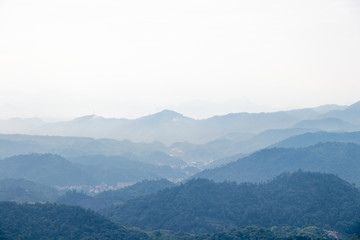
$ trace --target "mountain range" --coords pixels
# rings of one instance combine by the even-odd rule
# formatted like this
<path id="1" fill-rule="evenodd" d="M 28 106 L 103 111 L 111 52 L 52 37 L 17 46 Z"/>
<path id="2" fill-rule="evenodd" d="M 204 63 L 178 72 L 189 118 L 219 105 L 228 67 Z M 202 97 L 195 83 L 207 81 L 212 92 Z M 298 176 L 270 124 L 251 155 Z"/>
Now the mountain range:
<path id="1" fill-rule="evenodd" d="M 70 121 L 66 121 L 47 123 L 37 119 L 18 119 L 1 120 L 0 129 L 1 133 L 12 133 L 36 135 L 69 136 L 76 136 L 96 138 L 109 138 L 119 140 L 128 140 L 136 142 L 148 142 L 159 141 L 169 145 L 176 142 L 187 142 L 199 144 L 203 144 L 233 133 L 256 134 L 269 129 L 304 128 L 316 128 L 319 130 L 330 131 L 339 130 L 343 131 L 352 130 L 360 130 L 360 121 L 359 116 L 360 102 L 359 102 L 345 108 L 335 105 L 327 105 L 315 108 L 301 109 L 287 111 L 264 113 L 233 113 L 221 116 L 215 116 L 207 119 L 197 120 L 184 116 L 181 114 L 173 111 L 167 110 L 151 115 L 135 119 L 126 119 L 106 118 L 94 115 L 84 116 Z"/>
<path id="2" fill-rule="evenodd" d="M 154 179 L 165 178 L 174 180 L 183 179 L 189 176 L 186 168 L 173 168 L 169 166 L 158 166 L 126 159 L 121 157 L 91 156 L 93 157 L 83 158 L 84 164 L 71 162 L 61 156 L 52 154 L 30 154 L 28 155 L 19 155 L 0 160 L 0 179 L 11 178 L 22 178 L 43 184 L 49 186 L 67 187 L 74 186 L 92 186 L 102 184 L 106 184 L 114 186 L 120 184 L 137 182 L 146 179 Z"/>
<path id="3" fill-rule="evenodd" d="M 64 239 L 214 239 L 330 239 L 335 236 L 348 237 L 357 231 L 360 218 L 360 193 L 358 188 L 360 181 L 360 101 L 350 106 L 325 105 L 315 108 L 293 110 L 269 113 L 236 113 L 197 120 L 169 110 L 136 119 L 113 119 L 90 115 L 67 121 L 48 123 L 38 119 L 18 119 L 0 120 L 0 201 L 12 201 L 17 203 L 0 202 L 0 239 L 52 239 L 54 233 Z M 63 205 L 73 205 L 97 211 L 105 217 L 83 209 Z M 143 229 L 147 233 L 124 228 L 113 220 L 132 228 Z M 45 225 L 50 225 L 46 231 L 40 229 Z"/>

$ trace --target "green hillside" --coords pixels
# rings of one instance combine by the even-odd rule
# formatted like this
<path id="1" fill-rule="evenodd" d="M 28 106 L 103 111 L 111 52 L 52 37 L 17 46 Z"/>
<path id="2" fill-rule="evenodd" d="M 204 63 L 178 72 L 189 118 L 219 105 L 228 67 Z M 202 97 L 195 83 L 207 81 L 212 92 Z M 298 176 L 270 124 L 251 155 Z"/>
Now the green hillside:
<path id="1" fill-rule="evenodd" d="M 130 186 L 117 190 L 105 191 L 98 194 L 94 196 L 89 196 L 83 193 L 72 191 L 67 192 L 56 200 L 57 203 L 62 204 L 74 206 L 80 206 L 84 208 L 88 208 L 97 211 L 104 208 L 114 205 L 122 203 L 130 199 L 141 196 L 146 195 L 157 192 L 163 189 L 175 186 L 175 184 L 165 179 L 161 179 L 159 180 L 146 180 L 142 181 Z"/>
<path id="2" fill-rule="evenodd" d="M 165 179 L 161 179 L 159 180 L 146 180 L 142 181 L 130 186 L 117 190 L 106 191 L 98 194 L 94 197 L 97 199 L 101 199 L 105 201 L 108 205 L 124 202 L 128 200 L 139 196 L 146 195 L 157 192 L 164 189 L 176 186 L 175 184 Z"/>
<path id="3" fill-rule="evenodd" d="M 23 179 L 4 179 L 0 181 L 0 201 L 5 201 L 28 202 L 45 202 L 49 201 L 50 202 L 54 201 L 59 196 L 59 192 L 55 189 L 44 185 Z"/>
<path id="4" fill-rule="evenodd" d="M 94 178 L 78 166 L 76 166 L 60 156 L 51 154 L 30 154 L 28 155 L 20 155 L 0 160 L 0 174 L 1 178 L 23 178 L 44 184 L 50 186 L 56 186 L 90 184 L 95 184 L 96 182 Z"/>
<path id="5" fill-rule="evenodd" d="M 0 202 L 0 239 L 35 240 L 57 239 L 60 240 L 85 240 L 100 239 L 104 240 L 123 239 L 135 240 L 136 239 L 149 239 L 146 234 L 136 231 L 127 229 L 91 211 L 83 209 L 79 207 L 74 207 L 52 204 L 19 204 L 11 202 Z"/>
<path id="6" fill-rule="evenodd" d="M 315 226 L 350 233 L 360 216 L 360 191 L 348 183 L 333 175 L 314 173 L 297 172 L 292 174 L 284 174 L 265 184 L 237 184 L 233 182 L 216 183 L 203 179 L 192 180 L 177 187 L 163 190 L 156 194 L 142 197 L 131 200 L 122 205 L 107 209 L 103 214 L 127 226 L 133 226 L 148 230 L 163 229 L 186 232 L 203 233 L 217 232 L 254 225 L 265 227 L 280 226 L 287 225 L 297 227 Z"/>

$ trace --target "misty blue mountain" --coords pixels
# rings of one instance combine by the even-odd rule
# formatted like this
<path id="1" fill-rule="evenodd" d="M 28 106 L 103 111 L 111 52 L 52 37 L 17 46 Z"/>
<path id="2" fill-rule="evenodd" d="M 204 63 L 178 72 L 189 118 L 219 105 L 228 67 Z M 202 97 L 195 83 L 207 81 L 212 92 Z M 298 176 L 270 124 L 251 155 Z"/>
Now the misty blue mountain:
<path id="1" fill-rule="evenodd" d="M 338 240 L 360 240 L 360 0 L 323 0 L 291 1 L 287 0 L 225 1 L 213 0 L 178 1 L 56 0 L 0 0 L 0 240 Z"/>
<path id="2" fill-rule="evenodd" d="M 214 239 L 358 239 L 360 216 L 360 123 L 359 102 L 349 106 L 325 105 L 320 107 L 268 113 L 235 113 L 197 120 L 169 110 L 135 119 L 105 118 L 93 115 L 81 117 L 70 121 L 48 123 L 39 119 L 12 119 L 0 121 L 0 198 L 2 209 L 0 220 L 0 239 L 52 239 L 55 235 L 64 239 L 110 239 L 162 239 L 187 240 Z M 40 228 L 45 224 L 52 224 L 48 232 Z M 73 219 L 78 219 L 80 224 L 73 224 Z"/>
<path id="3" fill-rule="evenodd" d="M 173 180 L 186 178 L 189 174 L 187 168 L 173 168 L 169 166 L 158 166 L 130 160 L 120 157 L 93 156 L 86 158 L 90 160 L 87 164 L 73 163 L 58 155 L 48 154 L 31 154 L 27 155 L 20 155 L 0 160 L 0 178 L 23 178 L 51 186 L 93 185 L 104 183 L 106 184 L 115 185 L 120 182 L 127 183 L 135 182 L 147 179 L 151 179 L 168 178 Z"/>
<path id="4" fill-rule="evenodd" d="M 128 200 L 158 192 L 158 191 L 176 186 L 177 185 L 165 179 L 161 179 L 157 180 L 145 180 L 137 183 L 117 190 L 113 190 L 105 191 L 99 193 L 94 196 L 90 196 L 84 193 L 75 191 L 68 191 L 56 199 L 56 203 L 68 205 L 73 206 L 79 206 L 97 211 L 109 207 L 125 203 Z"/>
<path id="5" fill-rule="evenodd" d="M 282 129 L 291 128 L 297 124 L 309 128 L 319 126 L 318 121 L 331 121 L 329 126 L 323 125 L 328 129 L 319 129 L 322 130 L 359 130 L 360 120 L 358 120 L 359 108 L 360 103 L 356 103 L 344 109 L 332 105 L 309 109 L 294 110 L 268 113 L 236 113 L 220 116 L 215 116 L 207 119 L 197 120 L 187 117 L 173 111 L 167 110 L 151 115 L 135 119 L 126 119 L 104 118 L 99 116 L 91 115 L 82 117 L 69 121 L 49 123 L 42 123 L 38 121 L 30 121 L 26 119 L 16 119 L 4 120 L 0 132 L 7 133 L 18 133 L 38 135 L 79 136 L 97 138 L 110 138 L 120 140 L 129 140 L 137 142 L 147 142 L 160 141 L 166 144 L 171 144 L 177 142 L 205 143 L 232 133 L 258 133 L 270 129 Z M 316 121 L 312 124 L 308 123 L 298 123 L 305 120 Z M 18 131 L 13 131 L 9 129 L 15 129 Z"/>
<path id="6" fill-rule="evenodd" d="M 194 178 L 205 178 L 217 181 L 257 182 L 263 182 L 273 178 L 284 172 L 291 172 L 299 170 L 329 173 L 335 174 L 344 179 L 352 183 L 360 184 L 360 145 L 349 143 L 339 143 L 330 142 L 326 143 L 321 143 L 303 148 L 273 148 L 261 150 L 241 159 L 218 168 L 205 170 L 195 175 Z"/>
<path id="7" fill-rule="evenodd" d="M 9 178 L 4 179 L 0 180 L 0 201 L 28 202 L 54 202 L 62 193 L 54 188 L 45 185 L 20 178 L 19 179 Z"/>
<path id="8" fill-rule="evenodd" d="M 320 143 L 332 142 L 351 143 L 360 144 L 360 132 L 340 132 L 342 133 L 334 132 L 315 132 L 313 133 L 306 133 L 290 137 L 271 146 L 272 147 L 295 148 L 306 147 Z"/>

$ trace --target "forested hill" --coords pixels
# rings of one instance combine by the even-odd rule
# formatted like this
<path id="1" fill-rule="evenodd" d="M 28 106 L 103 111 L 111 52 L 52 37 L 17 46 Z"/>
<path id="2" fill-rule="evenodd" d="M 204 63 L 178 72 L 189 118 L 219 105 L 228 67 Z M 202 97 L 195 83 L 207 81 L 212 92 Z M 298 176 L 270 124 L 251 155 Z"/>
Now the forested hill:
<path id="1" fill-rule="evenodd" d="M 173 187 L 177 185 L 165 179 L 160 179 L 158 180 L 146 180 L 142 181 L 130 186 L 125 187 L 121 189 L 101 192 L 95 196 L 96 199 L 100 199 L 104 201 L 108 204 L 115 204 L 120 203 L 139 196 L 146 195 L 157 192 L 163 189 Z"/>
<path id="2" fill-rule="evenodd" d="M 49 154 L 30 154 L 28 155 L 19 155 L 4 159 L 0 161 L 0 178 L 23 178 L 50 186 L 60 185 L 58 186 L 89 184 L 97 184 L 93 177 L 78 166 L 76 166 L 59 155 Z"/>
<path id="3" fill-rule="evenodd" d="M 239 159 L 237 161 L 216 169 L 206 170 L 195 175 L 194 177 L 210 179 L 216 181 L 258 182 L 266 181 L 285 172 L 291 172 L 299 170 L 329 173 L 335 174 L 347 181 L 353 183 L 360 184 L 360 145 L 349 143 L 321 143 L 316 145 L 303 148 L 292 149 L 280 148 L 265 149 L 257 152 L 247 157 Z"/>
<path id="4" fill-rule="evenodd" d="M 0 202 L 0 239 L 9 240 L 15 239 L 20 240 L 44 240 L 48 239 L 71 240 L 85 240 L 100 239 L 102 240 L 125 239 L 123 240 L 150 239 L 145 233 L 127 229 L 91 211 L 83 209 L 79 207 L 74 207 L 51 204 L 19 204 L 12 202 Z"/>
<path id="5" fill-rule="evenodd" d="M 48 202 L 55 201 L 59 197 L 60 193 L 56 189 L 37 183 L 23 179 L 4 179 L 0 181 L 0 201 L 5 201 L 28 202 L 45 202 L 50 201 Z"/>
<path id="6" fill-rule="evenodd" d="M 300 227 L 315 226 L 349 233 L 353 232 L 353 227 L 360 218 L 360 191 L 350 184 L 333 175 L 316 173 L 295 172 L 297 173 L 282 175 L 265 184 L 237 184 L 233 182 L 215 183 L 211 181 L 202 179 L 191 180 L 177 187 L 163 190 L 156 194 L 142 197 L 128 201 L 123 205 L 107 209 L 104 214 L 114 220 L 126 226 L 133 226 L 145 229 L 165 229 L 177 231 L 204 233 L 223 231 L 239 227 L 244 227 L 252 225 L 267 227 L 286 225 Z"/>
<path id="7" fill-rule="evenodd" d="M 125 187 L 121 189 L 115 190 L 105 191 L 98 194 L 93 197 L 82 193 L 71 191 L 68 192 L 56 200 L 56 202 L 61 204 L 70 205 L 80 206 L 84 208 L 89 208 L 93 210 L 97 211 L 103 208 L 108 207 L 114 204 L 119 204 L 124 202 L 128 200 L 139 196 L 146 195 L 157 192 L 163 189 L 176 186 L 175 184 L 165 179 L 160 179 L 158 180 L 146 180 L 142 181 L 130 186 Z"/>

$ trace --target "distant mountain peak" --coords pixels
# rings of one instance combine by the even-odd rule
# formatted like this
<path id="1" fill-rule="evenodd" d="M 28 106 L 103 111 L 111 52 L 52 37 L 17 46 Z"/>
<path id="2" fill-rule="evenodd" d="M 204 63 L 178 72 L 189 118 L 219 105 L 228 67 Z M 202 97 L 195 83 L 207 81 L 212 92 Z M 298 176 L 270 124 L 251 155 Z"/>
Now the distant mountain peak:
<path id="1" fill-rule="evenodd" d="M 183 115 L 177 112 L 170 110 L 166 109 L 157 113 L 143 117 L 139 118 L 142 120 L 147 120 L 164 121 L 179 121 L 177 120 L 188 118 Z"/>
<path id="2" fill-rule="evenodd" d="M 325 114 L 332 111 L 337 110 L 337 111 L 341 110 L 340 111 L 345 109 L 349 106 L 342 105 L 330 104 L 325 104 L 327 105 L 323 105 L 313 108 L 313 110 L 321 114 Z"/>
<path id="3" fill-rule="evenodd" d="M 103 119 L 103 117 L 93 114 L 91 115 L 86 115 L 75 119 L 72 121 L 78 121 L 76 122 L 83 121 L 87 121 L 97 119 Z"/>
<path id="4" fill-rule="evenodd" d="M 169 116 L 174 117 L 183 117 L 183 115 L 179 113 L 172 110 L 166 109 L 164 110 L 163 110 L 153 115 L 156 115 Z"/>

